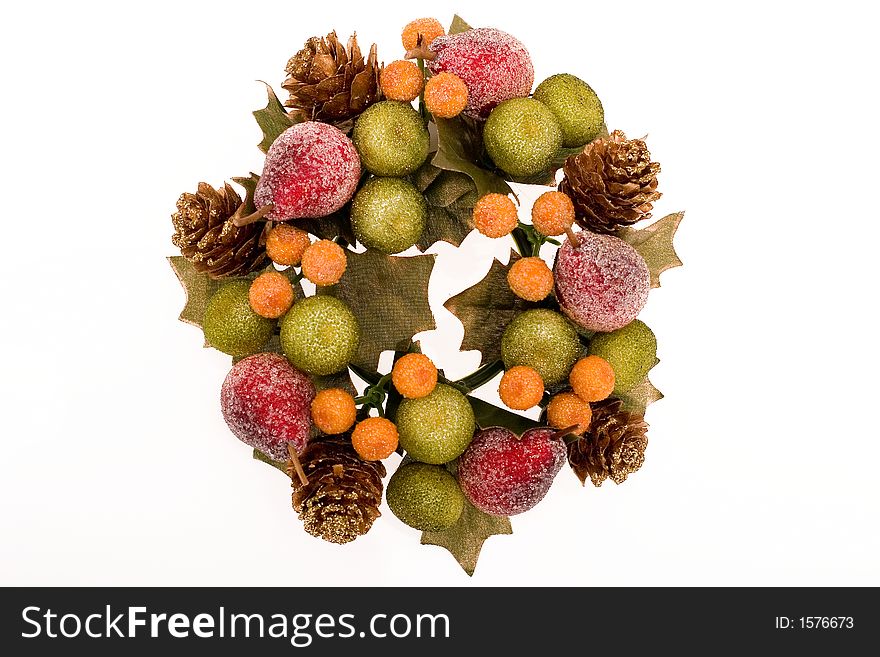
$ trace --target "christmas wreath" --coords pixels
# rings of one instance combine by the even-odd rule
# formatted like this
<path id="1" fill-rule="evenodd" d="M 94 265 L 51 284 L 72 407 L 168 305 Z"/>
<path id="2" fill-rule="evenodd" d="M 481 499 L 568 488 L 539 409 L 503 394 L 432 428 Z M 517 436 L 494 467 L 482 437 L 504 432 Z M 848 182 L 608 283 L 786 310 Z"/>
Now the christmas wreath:
<path id="1" fill-rule="evenodd" d="M 220 392 L 221 411 L 231 431 L 261 460 L 291 476 L 293 505 L 307 533 L 342 544 L 368 532 L 378 516 L 383 494 L 396 518 L 422 533 L 422 543 L 444 546 L 471 575 L 486 537 L 512 532 L 509 518 L 538 504 L 566 462 L 582 483 L 622 482 L 642 466 L 647 442 L 645 407 L 662 396 L 647 378 L 657 359 L 655 334 L 637 317 L 662 271 L 681 264 L 671 246 L 681 212 L 650 223 L 660 170 L 643 141 L 606 128 L 602 104 L 591 86 L 568 72 L 551 76 L 536 86 L 530 54 L 518 39 L 495 28 L 472 28 L 456 16 L 447 32 L 436 19 L 415 19 L 402 30 L 402 59 L 380 66 L 375 44 L 365 57 L 354 36 L 344 45 L 335 34 L 312 38 L 287 62 L 283 104 L 267 84 L 268 105 L 253 113 L 264 136 L 258 147 L 267 155 L 262 174 L 231 178 L 244 191 L 201 183 L 176 201 L 173 242 L 181 254 L 169 259 L 188 296 L 180 319 L 202 328 L 207 345 L 234 357 Z M 474 228 L 490 238 L 512 240 L 508 264 L 495 259 L 485 278 L 444 303 L 465 327 L 461 349 L 482 352 L 481 368 L 461 380 L 448 380 L 412 338 L 436 326 L 426 295 L 436 256 L 423 253 L 440 239 L 457 247 Z M 530 223 L 519 220 L 517 185 L 546 186 L 530 209 Z M 503 372 L 497 389 L 505 409 L 471 394 Z M 385 460 L 396 452 L 405 456 L 384 487 Z M 385 350 L 395 353 L 390 371 L 379 371 L 379 357 Z"/>

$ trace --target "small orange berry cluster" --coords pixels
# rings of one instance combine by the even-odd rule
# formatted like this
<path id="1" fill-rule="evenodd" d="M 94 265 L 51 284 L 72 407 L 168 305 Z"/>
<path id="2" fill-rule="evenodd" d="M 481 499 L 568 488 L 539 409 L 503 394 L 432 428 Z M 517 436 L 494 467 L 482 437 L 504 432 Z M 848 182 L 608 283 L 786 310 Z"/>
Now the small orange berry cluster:
<path id="1" fill-rule="evenodd" d="M 334 242 L 327 240 L 320 240 L 312 243 L 307 232 L 288 224 L 277 225 L 269 231 L 266 241 L 266 252 L 276 265 L 288 267 L 300 267 L 302 276 L 318 286 L 327 286 L 337 284 L 347 268 L 347 258 L 344 249 Z M 295 299 L 294 289 L 288 276 L 278 271 L 269 271 L 258 276 L 251 284 L 249 292 L 249 303 L 254 312 L 263 317 L 274 319 L 281 317 L 289 310 Z"/>
<path id="2" fill-rule="evenodd" d="M 547 407 L 547 420 L 550 425 L 558 429 L 567 429 L 573 427 L 571 434 L 580 435 L 588 430 L 592 417 L 590 403 L 604 400 L 612 393 L 615 383 L 615 374 L 610 364 L 600 357 L 592 355 L 577 360 L 569 375 L 570 391 L 559 393 L 551 399 Z"/>
<path id="3" fill-rule="evenodd" d="M 448 72 L 443 72 L 428 79 L 426 84 L 424 69 L 409 59 L 400 59 L 392 62 L 383 68 L 380 78 L 380 87 L 385 97 L 391 100 L 406 102 L 412 102 L 421 95 L 426 109 L 435 117 L 449 119 L 457 116 L 467 107 L 468 97 L 468 89 L 460 77 Z M 445 30 L 436 18 L 421 18 L 410 22 L 403 29 L 401 36 L 402 43 L 408 57 L 423 58 L 428 52 L 429 46 L 436 38 L 445 34 Z"/>
<path id="4" fill-rule="evenodd" d="M 357 412 L 356 401 L 350 393 L 337 387 L 318 391 L 311 405 L 312 422 L 318 430 L 327 435 L 343 434 L 354 427 L 351 436 L 352 445 L 361 458 L 368 461 L 382 460 L 394 453 L 398 446 L 398 434 L 396 424 L 383 417 L 368 417 L 356 423 Z M 431 359 L 420 353 L 409 353 L 398 359 L 392 370 L 391 381 L 399 393 L 405 398 L 419 398 L 429 395 L 437 385 L 438 371 Z"/>

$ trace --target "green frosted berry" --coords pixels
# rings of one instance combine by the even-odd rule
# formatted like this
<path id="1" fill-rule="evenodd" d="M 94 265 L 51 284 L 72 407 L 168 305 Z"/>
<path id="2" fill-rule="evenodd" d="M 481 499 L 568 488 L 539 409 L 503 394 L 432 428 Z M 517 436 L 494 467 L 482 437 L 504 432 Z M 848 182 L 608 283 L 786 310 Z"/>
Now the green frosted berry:
<path id="1" fill-rule="evenodd" d="M 225 353 L 235 356 L 243 356 L 256 353 L 269 341 L 277 322 L 257 315 L 250 307 L 249 298 L 250 281 L 232 281 L 221 286 L 208 302 L 203 323 L 203 331 L 208 344 Z"/>
<path id="2" fill-rule="evenodd" d="M 591 87 L 584 81 L 571 74 L 557 74 L 546 79 L 535 90 L 533 98 L 545 104 L 556 117 L 562 130 L 563 140 L 562 145 L 566 148 L 580 147 L 594 140 L 602 131 L 604 124 L 604 111 L 600 100 Z"/>
<path id="3" fill-rule="evenodd" d="M 351 210 L 352 228 L 358 240 L 365 246 L 389 254 L 401 252 L 412 246 L 421 238 L 427 219 L 427 205 L 424 197 L 412 184 L 402 178 L 372 178 L 356 193 Z"/>
<path id="4" fill-rule="evenodd" d="M 353 132 L 352 138 L 363 165 L 368 171 L 378 176 L 402 176 L 410 174 L 420 167 L 427 158 L 429 150 L 429 136 L 426 126 L 418 112 L 409 104 L 397 101 L 383 101 L 372 105 L 358 117 Z"/>
<path id="5" fill-rule="evenodd" d="M 356 318 L 346 304 L 333 297 L 321 295 L 309 297 L 295 303 L 282 320 L 280 337 L 284 353 L 292 365 L 310 374 L 325 375 L 332 374 L 345 368 L 354 356 L 358 346 L 360 333 Z"/>
<path id="6" fill-rule="evenodd" d="M 422 463 L 409 463 L 398 468 L 387 484 L 386 499 L 393 514 L 409 526 L 422 531 L 437 531 L 449 528 L 457 522 L 464 508 L 465 498 L 455 478 L 444 467 Z"/>
<path id="7" fill-rule="evenodd" d="M 553 158 L 561 147 L 562 141 L 562 131 L 556 118 L 549 108 L 538 101 L 530 98 L 518 98 L 504 101 L 492 111 L 484 127 L 484 144 L 490 156 L 496 165 L 512 176 L 517 177 L 535 176 L 549 169 Z"/>
<path id="8" fill-rule="evenodd" d="M 464 452 L 473 437 L 475 426 L 475 420 L 472 408 L 464 395 L 456 389 L 444 384 L 438 384 L 431 393 L 424 397 L 403 400 L 398 409 L 396 418 L 400 444 L 413 459 L 426 463 L 441 464 L 451 461 Z"/>
<path id="9" fill-rule="evenodd" d="M 590 342 L 588 351 L 590 355 L 596 355 L 608 361 L 615 373 L 614 395 L 626 393 L 642 381 L 657 361 L 657 343 L 655 335 L 645 323 L 637 319 L 621 328 L 609 333 L 596 334 Z"/>
<path id="10" fill-rule="evenodd" d="M 544 309 L 534 309 L 523 312 L 512 320 L 503 333 L 501 345 L 502 358 L 506 369 L 519 365 L 529 366 L 538 371 L 547 387 L 563 381 L 582 352 L 577 332 L 570 322 L 557 312 Z"/>

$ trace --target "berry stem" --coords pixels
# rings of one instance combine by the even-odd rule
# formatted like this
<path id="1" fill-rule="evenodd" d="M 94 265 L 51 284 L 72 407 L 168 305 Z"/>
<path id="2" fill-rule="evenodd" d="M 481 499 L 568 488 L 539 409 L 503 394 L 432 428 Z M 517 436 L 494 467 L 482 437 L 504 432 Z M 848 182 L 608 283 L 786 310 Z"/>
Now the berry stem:
<path id="1" fill-rule="evenodd" d="M 309 481 L 302 467 L 296 451 L 292 445 L 288 442 L 288 451 L 292 467 L 298 478 L 303 486 L 307 485 Z"/>
<path id="2" fill-rule="evenodd" d="M 430 61 L 436 58 L 436 54 L 428 49 L 423 43 L 415 48 L 407 51 L 404 57 L 406 59 L 428 60 Z"/>
<path id="3" fill-rule="evenodd" d="M 569 241 L 573 247 L 577 248 L 580 244 L 580 240 L 576 232 L 575 232 L 570 225 L 566 230 L 565 233 Z"/>
<path id="4" fill-rule="evenodd" d="M 240 227 L 253 223 L 262 219 L 274 209 L 274 204 L 270 203 L 247 215 L 239 214 L 239 212 L 243 212 L 244 204 L 241 205 L 232 217 L 232 221 L 235 226 Z"/>
<path id="5" fill-rule="evenodd" d="M 495 360 L 481 367 L 474 372 L 454 382 L 455 386 L 461 390 L 465 395 L 477 389 L 488 382 L 500 372 L 504 370 L 504 366 L 502 360 Z"/>

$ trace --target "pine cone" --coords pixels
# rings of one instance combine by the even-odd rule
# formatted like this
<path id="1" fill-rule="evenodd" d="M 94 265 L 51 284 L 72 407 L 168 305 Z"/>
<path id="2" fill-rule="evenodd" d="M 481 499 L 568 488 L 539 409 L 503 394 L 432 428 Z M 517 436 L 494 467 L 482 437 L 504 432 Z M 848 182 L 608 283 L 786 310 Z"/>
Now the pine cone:
<path id="1" fill-rule="evenodd" d="M 381 99 L 380 77 L 381 69 L 378 63 L 375 43 L 371 48 L 368 58 L 364 60 L 354 34 L 349 40 L 346 49 L 333 31 L 326 38 L 312 37 L 298 53 L 290 59 L 286 67 L 287 77 L 282 86 L 291 93 L 285 105 L 292 108 L 290 115 L 299 120 L 314 120 L 331 123 L 345 132 L 350 131 L 355 117 L 361 113 L 371 104 Z"/>
<path id="2" fill-rule="evenodd" d="M 346 435 L 326 438 L 310 443 L 299 458 L 309 483 L 303 486 L 289 463 L 287 473 L 291 476 L 293 491 L 293 508 L 297 511 L 306 531 L 315 536 L 330 542 L 342 544 L 349 542 L 369 531 L 375 519 L 381 515 L 378 509 L 382 501 L 383 487 L 382 479 L 387 472 L 381 462 L 367 462 L 360 459 L 351 444 L 350 437 Z"/>
<path id="3" fill-rule="evenodd" d="M 193 264 L 197 271 L 208 273 L 213 279 L 245 275 L 263 266 L 267 260 L 262 222 L 239 227 L 233 224 L 232 217 L 242 204 L 241 198 L 227 182 L 219 191 L 202 181 L 195 194 L 183 192 L 176 204 L 177 210 L 172 216 L 175 232 L 172 238 L 173 244 L 180 248 L 182 255 Z"/>
<path id="4" fill-rule="evenodd" d="M 622 400 L 612 397 L 605 400 L 591 404 L 593 414 L 590 428 L 582 437 L 568 445 L 568 457 L 570 465 L 584 485 L 588 475 L 595 486 L 599 487 L 608 477 L 620 485 L 628 475 L 638 470 L 644 462 L 644 453 L 648 443 L 646 432 L 648 427 L 642 415 L 621 410 Z"/>
<path id="5" fill-rule="evenodd" d="M 651 216 L 652 204 L 662 195 L 657 191 L 660 164 L 652 161 L 650 154 L 643 140 L 627 140 L 623 132 L 616 130 L 605 138 L 599 138 L 586 145 L 581 153 L 571 156 L 564 162 L 563 170 L 565 175 L 559 189 L 570 196 L 575 206 L 577 223 L 585 229 L 600 233 L 611 233 L 624 226 L 628 226 Z"/>

